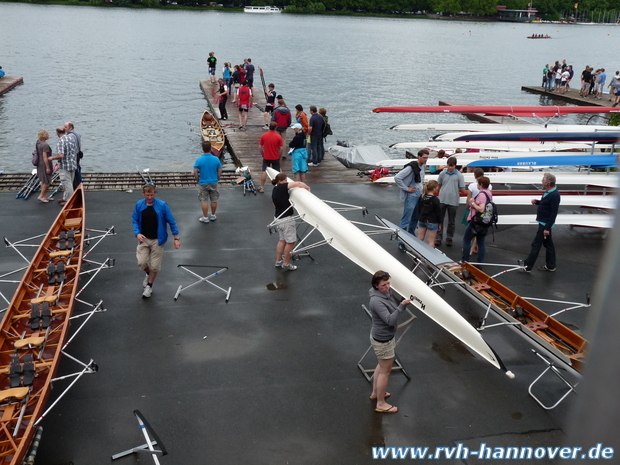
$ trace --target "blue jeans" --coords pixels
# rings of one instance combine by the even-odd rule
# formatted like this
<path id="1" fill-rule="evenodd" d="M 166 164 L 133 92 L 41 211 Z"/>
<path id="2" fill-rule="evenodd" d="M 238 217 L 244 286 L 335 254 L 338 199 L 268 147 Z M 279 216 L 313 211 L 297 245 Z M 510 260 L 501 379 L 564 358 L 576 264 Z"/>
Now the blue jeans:
<path id="1" fill-rule="evenodd" d="M 324 156 L 324 149 L 323 138 L 320 136 L 311 136 L 310 149 L 310 154 L 311 162 L 315 164 L 319 163 L 323 160 Z"/>
<path id="2" fill-rule="evenodd" d="M 414 235 L 415 235 L 415 230 L 418 223 L 418 213 L 419 211 L 418 206 L 421 193 L 417 190 L 413 193 L 408 193 L 404 202 L 404 209 L 402 219 L 401 218 L 400 228 Z"/>
<path id="3" fill-rule="evenodd" d="M 463 239 L 463 250 L 462 261 L 466 261 L 469 262 L 470 258 L 471 242 L 475 234 L 472 229 L 472 225 L 470 221 L 467 227 Z M 483 263 L 484 261 L 486 252 L 485 239 L 486 236 L 481 236 L 477 236 L 478 252 L 478 258 L 477 263 Z"/>

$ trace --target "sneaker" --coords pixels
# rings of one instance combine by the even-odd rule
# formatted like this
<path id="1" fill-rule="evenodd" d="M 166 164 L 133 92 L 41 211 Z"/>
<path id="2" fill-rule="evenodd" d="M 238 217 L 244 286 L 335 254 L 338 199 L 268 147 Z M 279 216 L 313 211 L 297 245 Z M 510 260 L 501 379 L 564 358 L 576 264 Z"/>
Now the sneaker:
<path id="1" fill-rule="evenodd" d="M 200 222 L 205 223 L 209 223 L 209 218 L 205 217 L 200 217 L 199 220 Z"/>
<path id="2" fill-rule="evenodd" d="M 446 241 L 446 245 L 448 246 L 452 246 L 453 244 L 453 239 L 451 238 L 447 238 Z"/>
<path id="3" fill-rule="evenodd" d="M 307 164 L 309 165 L 307 166 L 311 167 L 318 166 L 311 162 Z"/>
<path id="4" fill-rule="evenodd" d="M 258 186 L 260 187 L 256 188 L 256 191 L 260 193 L 264 193 L 264 191 L 263 187 Z"/>
<path id="5" fill-rule="evenodd" d="M 288 158 L 285 156 L 284 156 L 280 159 L 283 161 L 284 161 Z"/>
<path id="6" fill-rule="evenodd" d="M 269 128 L 269 126 L 267 125 L 265 125 L 261 128 L 264 130 L 268 130 Z"/>
<path id="7" fill-rule="evenodd" d="M 283 260 L 279 260 L 281 261 L 276 261 L 275 263 L 275 267 L 282 267 L 283 265 Z"/>
<path id="8" fill-rule="evenodd" d="M 145 278 L 144 279 L 142 284 L 144 289 L 145 288 L 146 288 L 148 284 L 149 274 L 146 274 Z"/>
<path id="9" fill-rule="evenodd" d="M 555 272 L 556 270 L 556 268 L 550 268 L 545 265 L 546 266 L 539 266 L 537 269 L 540 271 L 544 271 Z"/>
<path id="10" fill-rule="evenodd" d="M 209 220 L 212 221 L 216 220 L 217 218 L 218 217 L 214 214 L 213 214 L 209 216 Z"/>
<path id="11" fill-rule="evenodd" d="M 297 266 L 296 266 L 292 264 L 286 265 L 287 264 L 282 264 L 282 269 L 292 271 L 297 269 Z"/>
<path id="12" fill-rule="evenodd" d="M 403 251 L 405 250 L 405 246 L 404 243 L 400 242 L 399 241 L 398 246 L 399 250 Z"/>
<path id="13" fill-rule="evenodd" d="M 144 289 L 142 296 L 144 298 L 150 298 L 153 292 L 152 287 L 147 285 Z"/>
<path id="14" fill-rule="evenodd" d="M 441 245 L 442 241 L 440 240 L 435 240 L 435 247 L 437 247 Z"/>

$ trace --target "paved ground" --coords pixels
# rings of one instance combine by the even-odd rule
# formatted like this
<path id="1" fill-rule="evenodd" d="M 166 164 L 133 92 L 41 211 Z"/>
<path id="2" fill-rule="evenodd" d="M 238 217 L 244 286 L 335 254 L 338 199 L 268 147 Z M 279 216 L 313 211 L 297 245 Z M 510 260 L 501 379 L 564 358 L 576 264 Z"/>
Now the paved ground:
<path id="1" fill-rule="evenodd" d="M 400 358 L 413 380 L 394 372 L 389 383 L 393 403 L 401 409 L 396 415 L 377 414 L 368 398 L 371 389 L 356 364 L 368 346 L 369 319 L 360 307 L 367 302 L 370 275 L 327 246 L 313 250 L 314 261 L 303 257 L 296 272 L 284 272 L 273 267 L 276 239 L 266 228 L 274 211 L 268 194 L 243 197 L 239 188 L 224 188 L 216 223 L 201 224 L 195 190 L 160 190 L 158 197 L 169 202 L 179 225 L 183 245 L 178 252 L 169 247 L 151 300 L 141 299 L 142 274 L 137 270 L 130 214 L 140 192 L 87 192 L 87 228 L 116 227 L 117 234 L 92 252 L 92 259 L 116 258 L 116 267 L 103 272 L 84 294 L 86 300 L 104 299 L 107 312 L 97 315 L 69 347 L 69 353 L 81 359 L 93 358 L 100 367 L 99 373 L 83 378 L 47 417 L 37 465 L 108 464 L 112 454 L 145 443 L 132 412 L 140 408 L 170 450 L 161 464 L 371 464 L 373 446 L 453 446 L 460 443 L 476 451 L 482 442 L 490 446 L 562 446 L 574 395 L 552 412 L 543 411 L 527 393 L 527 387 L 544 368 L 523 340 L 506 328 L 485 331 L 484 336 L 517 377 L 511 381 L 503 373 L 472 355 L 463 345 L 422 314 L 397 349 Z M 524 295 L 580 301 L 592 292 L 605 239 L 599 231 L 558 227 L 554 233 L 559 256 L 557 273 L 509 273 L 500 280 Z M 372 214 L 364 220 L 373 223 L 374 213 L 399 223 L 401 209 L 395 186 L 320 184 L 312 190 L 319 198 L 367 206 Z M 14 195 L 0 193 L 2 234 L 13 240 L 45 232 L 59 209 L 58 205 L 13 199 Z M 487 262 L 513 262 L 527 254 L 535 228 L 521 227 L 502 228 L 489 243 Z M 213 280 L 223 287 L 233 286 L 230 303 L 224 303 L 224 293 L 203 283 L 183 292 L 178 301 L 172 300 L 177 287 L 196 280 L 176 265 L 181 264 L 229 266 L 229 271 Z M 446 292 L 446 299 L 473 324 L 483 312 L 455 290 Z M 561 314 L 558 319 L 583 332 L 588 309 Z M 24 263 L 11 249 L 0 249 L 0 274 Z M 560 394 L 563 386 L 555 379 L 540 384 L 540 395 L 549 401 Z M 375 236 L 383 247 L 407 261 L 388 236 Z M 15 285 L 0 283 L 0 291 L 11 297 Z M 454 259 L 459 257 L 460 247 L 443 248 Z M 436 460 L 432 463 L 478 463 L 472 460 Z M 75 366 L 65 359 L 60 369 L 67 373 Z M 118 464 L 138 463 L 136 457 L 127 457 Z M 348 218 L 362 221 L 361 214 L 347 213 Z M 370 367 L 377 362 L 369 355 L 364 363 Z M 562 308 L 542 306 L 550 312 Z M 151 463 L 145 456 L 139 463 Z"/>

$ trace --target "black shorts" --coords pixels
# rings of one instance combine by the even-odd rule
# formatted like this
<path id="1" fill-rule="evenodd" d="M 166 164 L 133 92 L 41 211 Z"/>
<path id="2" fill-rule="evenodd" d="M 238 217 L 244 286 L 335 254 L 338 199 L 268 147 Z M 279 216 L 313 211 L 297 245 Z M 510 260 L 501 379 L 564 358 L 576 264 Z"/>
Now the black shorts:
<path id="1" fill-rule="evenodd" d="M 280 159 L 274 160 L 269 160 L 263 159 L 262 170 L 262 171 L 266 171 L 267 167 L 270 167 L 277 171 L 280 171 Z"/>
<path id="2" fill-rule="evenodd" d="M 274 108 L 274 106 L 270 106 L 269 105 L 265 106 L 265 112 L 268 113 L 273 114 Z"/>

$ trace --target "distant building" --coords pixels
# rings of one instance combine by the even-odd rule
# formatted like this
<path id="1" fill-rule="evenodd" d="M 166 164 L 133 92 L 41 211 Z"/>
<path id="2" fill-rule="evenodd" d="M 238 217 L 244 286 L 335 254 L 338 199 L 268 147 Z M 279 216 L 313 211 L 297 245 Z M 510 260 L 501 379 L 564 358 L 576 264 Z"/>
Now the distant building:
<path id="1" fill-rule="evenodd" d="M 502 21 L 521 22 L 532 22 L 539 19 L 536 15 L 537 9 L 533 8 L 529 8 L 524 10 L 510 10 L 503 6 L 497 5 L 497 19 Z"/>

